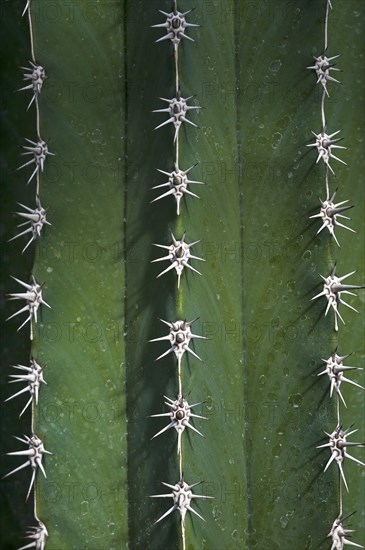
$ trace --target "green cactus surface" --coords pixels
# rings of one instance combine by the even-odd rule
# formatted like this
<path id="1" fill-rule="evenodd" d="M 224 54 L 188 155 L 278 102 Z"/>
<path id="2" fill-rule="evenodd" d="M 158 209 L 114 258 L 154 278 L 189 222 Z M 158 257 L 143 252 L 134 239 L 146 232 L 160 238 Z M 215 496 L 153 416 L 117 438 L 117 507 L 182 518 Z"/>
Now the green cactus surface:
<path id="1" fill-rule="evenodd" d="M 339 201 L 350 199 L 352 233 L 338 227 L 339 248 L 310 216 L 320 211 L 318 197 L 325 198 L 323 162 L 315 164 L 317 154 L 306 146 L 320 130 L 321 86 L 307 66 L 323 51 L 324 2 L 316 0 L 178 0 L 180 11 L 197 8 L 186 17 L 201 27 L 187 30 L 194 42 L 184 40 L 179 50 L 181 94 L 201 109 L 187 115 L 198 127 L 183 125 L 180 131 L 180 168 L 196 167 L 188 175 L 204 184 L 191 189 L 201 197 L 183 199 L 179 218 L 173 197 L 150 203 L 159 194 L 151 188 L 167 181 L 158 170 L 173 171 L 173 125 L 154 130 L 166 115 L 151 112 L 162 107 L 160 99 L 174 96 L 173 50 L 170 41 L 154 44 L 165 30 L 149 28 L 165 19 L 157 10 L 171 11 L 171 0 L 75 0 L 67 2 L 32 0 L 36 59 L 46 67 L 47 78 L 39 100 L 42 135 L 56 156 L 48 158 L 41 180 L 42 203 L 52 226 L 22 255 L 23 239 L 7 242 L 16 233 L 16 202 L 33 204 L 35 191 L 34 182 L 27 185 L 28 169 L 16 172 L 24 137 L 34 138 L 34 108 L 26 110 L 30 97 L 26 92 L 12 93 L 21 86 L 21 69 L 30 57 L 28 18 L 21 18 L 25 0 L 2 5 L 3 32 L 2 65 L 2 295 L 3 299 L 1 401 L 11 394 L 7 381 L 13 364 L 26 364 L 31 355 L 43 366 L 45 379 L 35 417 L 35 431 L 54 455 L 44 458 L 47 480 L 39 474 L 36 484 L 37 510 L 49 533 L 46 550 L 182 549 L 178 512 L 153 525 L 172 504 L 169 499 L 152 499 L 148 496 L 165 492 L 160 482 L 176 483 L 179 473 L 175 429 L 150 440 L 169 421 L 148 416 L 166 411 L 163 395 L 175 399 L 178 391 L 175 354 L 155 362 L 169 344 L 148 342 L 168 333 L 161 320 L 196 319 L 193 332 L 208 338 L 190 345 L 203 362 L 191 355 L 182 361 L 183 389 L 190 403 L 203 402 L 193 411 L 208 418 L 191 422 L 205 437 L 187 429 L 183 435 L 184 477 L 188 483 L 204 482 L 193 491 L 215 498 L 192 503 L 205 522 L 189 513 L 186 520 L 186 550 L 331 548 L 327 536 L 339 509 L 338 469 L 334 464 L 324 473 L 329 451 L 316 449 L 336 424 L 335 398 L 330 399 L 328 377 L 316 377 L 322 364 L 338 345 L 342 354 L 353 352 L 348 364 L 363 366 L 364 291 L 347 300 L 360 314 L 341 308 L 345 322 L 335 334 L 332 310 L 324 317 L 325 300 L 311 301 L 336 261 L 340 275 L 356 270 L 350 282 L 365 283 L 363 154 L 364 106 L 364 4 L 358 0 L 334 0 L 329 22 L 330 55 L 337 55 L 340 84 L 330 83 L 326 111 L 330 133 L 340 129 L 346 149 L 337 153 L 347 166 L 334 161 L 330 185 Z M 27 544 L 22 537 L 33 516 L 33 502 L 23 503 L 31 475 L 27 468 L 1 482 L 1 549 L 12 550 Z M 53 309 L 43 308 L 31 347 L 27 327 L 16 333 L 21 317 L 4 322 L 17 308 L 4 298 L 17 286 L 9 274 L 28 282 L 31 272 L 44 286 L 44 297 Z M 23 397 L 1 404 L 1 476 L 22 462 L 4 454 L 22 448 L 12 437 L 30 433 L 30 410 L 19 420 Z M 170 244 L 170 233 L 196 243 L 192 252 L 206 262 L 190 261 L 203 275 L 184 270 L 179 290 L 174 270 L 156 279 L 165 264 L 150 263 L 162 254 L 153 244 Z M 364 544 L 364 473 L 350 460 L 344 467 L 350 491 L 342 496 L 346 514 L 357 511 L 351 519 L 355 543 Z M 349 408 L 340 410 L 345 428 L 354 424 L 360 441 L 364 438 L 364 392 L 347 386 L 342 392 Z M 364 386 L 363 370 L 350 377 Z M 363 450 L 355 448 L 351 454 L 364 461 Z"/>

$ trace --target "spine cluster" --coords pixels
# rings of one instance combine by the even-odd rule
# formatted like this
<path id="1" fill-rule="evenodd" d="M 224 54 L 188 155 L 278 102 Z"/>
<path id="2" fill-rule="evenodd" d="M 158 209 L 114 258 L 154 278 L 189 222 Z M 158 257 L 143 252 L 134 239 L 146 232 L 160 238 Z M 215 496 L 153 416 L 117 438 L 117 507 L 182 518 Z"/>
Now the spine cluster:
<path id="1" fill-rule="evenodd" d="M 192 489 L 201 482 L 188 484 L 184 477 L 182 436 L 187 428 L 202 436 L 201 432 L 196 429 L 191 422 L 193 418 L 205 419 L 205 417 L 192 413 L 193 409 L 202 403 L 190 404 L 184 396 L 182 370 L 183 358 L 186 352 L 201 360 L 199 356 L 189 346 L 191 340 L 205 338 L 192 332 L 193 321 L 179 319 L 174 321 L 161 320 L 168 329 L 168 333 L 151 341 L 166 341 L 170 348 L 156 359 L 159 360 L 172 353 L 176 356 L 177 362 L 178 379 L 177 398 L 164 397 L 168 412 L 150 415 L 154 417 L 166 417 L 169 423 L 154 435 L 152 439 L 174 427 L 177 433 L 177 450 L 179 466 L 179 479 L 173 484 L 162 482 L 164 486 L 170 489 L 169 493 L 151 495 L 152 498 L 172 498 L 172 505 L 155 523 L 159 522 L 175 510 L 179 512 L 181 523 L 182 545 L 185 550 L 185 520 L 187 512 L 191 512 L 203 519 L 201 515 L 191 506 L 193 499 L 204 499 L 212 497 L 194 494 Z M 170 124 L 174 127 L 173 142 L 175 157 L 172 171 L 159 170 L 159 172 L 167 176 L 168 180 L 152 189 L 163 189 L 162 194 L 156 197 L 153 202 L 169 196 L 173 197 L 176 203 L 176 215 L 180 216 L 182 199 L 188 196 L 198 197 L 190 189 L 191 185 L 204 183 L 199 181 L 190 180 L 188 175 L 194 166 L 182 170 L 179 160 L 180 129 L 183 124 L 196 125 L 190 118 L 190 112 L 201 108 L 199 106 L 187 104 L 193 96 L 186 97 L 180 88 L 179 69 L 179 49 L 183 41 L 195 41 L 185 32 L 191 27 L 198 27 L 198 25 L 187 22 L 186 17 L 192 10 L 183 13 L 178 10 L 177 0 L 174 0 L 173 9 L 170 13 L 159 10 L 166 19 L 164 23 L 153 25 L 153 27 L 164 29 L 166 34 L 155 42 L 167 41 L 172 43 L 175 69 L 175 95 L 171 99 L 159 98 L 165 103 L 165 107 L 154 111 L 156 113 L 165 113 L 168 118 L 154 129 Z M 168 244 L 154 244 L 166 251 L 166 255 L 153 261 L 167 261 L 170 265 L 157 275 L 159 277 L 172 270 L 176 270 L 178 291 L 180 291 L 180 280 L 185 267 L 199 274 L 201 273 L 188 262 L 203 259 L 193 255 L 191 249 L 198 241 L 187 243 L 185 233 L 180 236 L 171 234 L 172 242 Z"/>
<path id="2" fill-rule="evenodd" d="M 349 540 L 349 534 L 353 531 L 345 527 L 345 522 L 352 514 L 344 514 L 344 496 L 349 490 L 343 467 L 347 458 L 365 467 L 363 462 L 349 454 L 348 449 L 352 447 L 362 447 L 364 443 L 351 442 L 347 439 L 358 430 L 351 427 L 344 429 L 341 417 L 341 405 L 347 406 L 341 391 L 341 382 L 346 382 L 356 387 L 364 389 L 361 385 L 345 376 L 346 371 L 361 370 L 360 367 L 347 366 L 344 363 L 351 354 L 339 355 L 339 320 L 344 324 L 345 322 L 338 308 L 343 305 L 352 310 L 358 311 L 343 299 L 344 294 L 356 296 L 352 290 L 365 287 L 357 285 L 344 284 L 343 281 L 355 273 L 354 271 L 342 276 L 337 275 L 337 266 L 335 262 L 328 277 L 321 276 L 324 282 L 322 291 L 311 299 L 325 297 L 327 301 L 325 315 L 332 309 L 334 313 L 334 327 L 337 338 L 337 346 L 328 359 L 323 359 L 326 368 L 317 376 L 327 375 L 330 383 L 330 398 L 335 394 L 337 425 L 331 433 L 325 432 L 328 440 L 317 448 L 327 448 L 330 452 L 330 457 L 326 464 L 325 472 L 332 462 L 337 464 L 339 472 L 339 510 L 328 535 L 332 542 L 331 550 L 342 550 L 347 545 L 363 548 L 364 547 Z M 347 149 L 337 143 L 342 139 L 338 137 L 340 130 L 335 131 L 327 129 L 325 109 L 326 100 L 329 96 L 328 86 L 330 82 L 339 83 L 330 73 L 339 70 L 332 62 L 340 55 L 329 56 L 328 29 L 329 15 L 332 8 L 331 0 L 325 0 L 324 45 L 323 54 L 314 58 L 315 64 L 307 68 L 315 70 L 317 78 L 317 82 L 321 87 L 321 129 L 318 134 L 313 132 L 316 141 L 308 146 L 317 148 L 317 164 L 322 158 L 324 165 L 324 178 L 325 200 L 320 200 L 321 207 L 319 213 L 310 218 L 320 218 L 321 225 L 317 232 L 327 229 L 338 247 L 341 247 L 334 230 L 338 227 L 344 228 L 354 233 L 355 231 L 341 223 L 342 219 L 350 220 L 342 213 L 351 208 L 346 200 L 335 202 L 335 196 L 338 189 L 331 190 L 330 180 L 335 174 L 330 162 L 334 159 L 343 164 L 347 164 L 335 155 L 333 149 Z"/>
<path id="3" fill-rule="evenodd" d="M 36 136 L 34 140 L 26 139 L 27 144 L 23 146 L 26 162 L 20 166 L 18 170 L 28 167 L 33 168 L 27 184 L 35 182 L 35 206 L 31 207 L 18 203 L 23 210 L 15 213 L 23 220 L 18 227 L 22 230 L 9 241 L 25 236 L 29 238 L 22 251 L 30 250 L 30 245 L 41 237 L 43 227 L 51 224 L 47 221 L 46 209 L 42 207 L 40 193 L 41 176 L 48 155 L 53 155 L 41 135 L 40 112 L 39 99 L 46 76 L 44 67 L 37 62 L 35 54 L 31 4 L 31 0 L 27 0 L 22 16 L 27 16 L 29 24 L 31 57 L 28 67 L 21 67 L 24 71 L 23 77 L 26 85 L 17 91 L 31 91 L 31 98 L 28 105 L 27 110 L 34 105 L 36 114 Z M 9 401 L 19 396 L 27 395 L 28 399 L 21 411 L 19 417 L 30 407 L 31 411 L 31 419 L 30 436 L 14 437 L 26 446 L 26 450 L 6 453 L 12 456 L 21 456 L 26 461 L 5 475 L 7 477 L 27 467 L 31 469 L 31 480 L 26 496 L 26 503 L 33 491 L 33 504 L 35 525 L 28 528 L 25 537 L 31 541 L 18 550 L 34 547 L 38 550 L 44 550 L 48 534 L 45 524 L 39 519 L 37 511 L 37 500 L 35 486 L 35 480 L 39 469 L 46 478 L 42 461 L 45 454 L 53 454 L 45 449 L 42 439 L 35 434 L 35 408 L 38 404 L 41 386 L 46 383 L 43 374 L 43 367 L 32 356 L 28 366 L 18 364 L 13 366 L 17 373 L 9 375 L 11 383 L 20 383 L 26 385 L 5 400 Z M 39 284 L 32 274 L 29 284 L 17 278 L 12 277 L 25 291 L 10 293 L 9 300 L 22 300 L 25 305 L 9 317 L 8 320 L 22 313 L 26 313 L 27 317 L 19 327 L 18 332 L 29 322 L 30 328 L 30 340 L 34 341 L 34 329 L 37 322 L 38 310 L 43 305 L 50 307 L 43 298 L 43 284 Z"/>

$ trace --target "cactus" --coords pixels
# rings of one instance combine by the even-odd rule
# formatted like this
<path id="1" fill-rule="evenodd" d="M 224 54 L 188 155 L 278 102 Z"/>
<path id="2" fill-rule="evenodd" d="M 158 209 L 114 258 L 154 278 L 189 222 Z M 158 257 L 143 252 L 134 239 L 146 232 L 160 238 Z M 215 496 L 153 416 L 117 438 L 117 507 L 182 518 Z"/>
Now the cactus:
<path id="1" fill-rule="evenodd" d="M 44 459 L 48 479 L 36 478 L 38 513 L 48 530 L 47 550 L 78 548 L 181 548 L 180 522 L 176 514 L 153 526 L 168 506 L 147 496 L 158 493 L 158 482 L 179 478 L 176 442 L 166 434 L 149 441 L 158 430 L 158 420 L 148 416 L 162 412 L 163 395 L 173 397 L 176 392 L 176 362 L 171 354 L 161 362 L 154 361 L 167 347 L 147 341 L 162 335 L 160 319 L 195 318 L 194 333 L 208 337 L 191 348 L 202 358 L 183 365 L 183 386 L 189 402 L 206 401 L 193 411 L 210 419 L 196 426 L 206 437 L 190 433 L 182 441 L 187 481 L 204 480 L 201 493 L 215 499 L 195 508 L 206 519 L 186 518 L 186 548 L 330 548 L 328 534 L 338 513 L 338 473 L 334 467 L 322 472 L 329 456 L 317 449 L 324 430 L 331 434 L 336 421 L 336 406 L 328 397 L 328 379 L 317 376 L 322 358 L 329 358 L 337 344 L 332 317 L 323 318 L 324 302 L 310 299 L 322 290 L 319 274 L 328 275 L 337 259 L 340 277 L 357 268 L 355 282 L 363 281 L 363 247 L 364 223 L 361 146 L 363 76 L 361 32 L 364 24 L 363 8 L 356 0 L 334 1 L 328 29 L 331 54 L 341 53 L 341 85 L 327 86 L 326 115 L 335 131 L 340 129 L 349 150 L 340 155 L 349 165 L 335 164 L 337 200 L 351 199 L 351 232 L 335 230 L 341 249 L 327 231 L 319 231 L 318 219 L 308 219 L 319 212 L 317 195 L 323 198 L 323 167 L 306 145 L 312 129 L 317 132 L 322 94 L 307 66 L 320 54 L 325 2 L 211 2 L 179 0 L 180 11 L 194 8 L 194 44 L 186 43 L 179 49 L 182 91 L 197 94 L 197 103 L 205 108 L 191 118 L 200 128 L 180 129 L 180 164 L 183 170 L 198 162 L 188 179 L 205 182 L 194 198 L 182 199 L 180 217 L 176 223 L 176 203 L 171 197 L 150 204 L 159 193 L 149 189 L 167 181 L 154 169 L 173 165 L 173 128 L 156 130 L 158 97 L 173 97 L 174 67 L 171 50 L 166 44 L 155 44 L 159 10 L 171 11 L 171 1 L 75 2 L 59 7 L 49 0 L 33 0 L 35 51 L 48 76 L 39 98 L 43 134 L 56 156 L 48 158 L 41 181 L 41 197 L 52 225 L 21 256 L 28 235 L 4 244 L 3 294 L 16 292 L 9 273 L 28 283 L 31 273 L 45 285 L 44 298 L 53 308 L 41 310 L 32 345 L 12 319 L 3 328 L 2 402 L 11 395 L 8 383 L 12 365 L 26 365 L 31 354 L 43 367 L 47 387 L 42 388 L 35 420 L 37 433 L 53 456 Z M 34 201 L 35 181 L 25 185 L 31 173 L 19 171 L 19 148 L 34 129 L 34 108 L 25 92 L 16 94 L 30 50 L 26 17 L 20 18 L 26 2 L 21 0 L 2 7 L 4 24 L 3 75 L 6 84 L 3 139 L 4 242 L 15 235 L 18 222 L 12 215 L 17 202 L 27 205 Z M 20 548 L 26 526 L 34 523 L 32 502 L 23 503 L 29 484 L 28 470 L 2 480 L 2 548 Z M 159 256 L 153 244 L 170 244 L 172 234 L 179 240 L 186 229 L 186 244 L 203 239 L 190 250 L 206 262 L 189 261 L 203 276 L 184 270 L 178 290 L 175 271 L 155 278 L 168 264 L 150 263 Z M 18 419 L 27 395 L 2 404 L 2 453 L 15 450 L 13 435 L 29 434 L 30 407 Z M 355 543 L 363 544 L 363 484 L 357 464 L 346 464 L 346 513 L 357 512 L 351 519 Z M 360 366 L 363 352 L 361 317 L 347 310 L 346 325 L 339 327 L 341 349 L 358 351 L 349 365 Z M 363 393 L 342 384 L 341 391 L 349 409 L 340 408 L 344 429 L 354 423 L 363 437 Z M 4 457 L 1 476 L 22 463 L 13 457 Z M 362 370 L 350 378 L 364 386 Z M 363 302 L 348 301 L 364 314 Z M 3 319 L 15 312 L 7 302 Z M 361 448 L 351 454 L 363 461 Z"/>

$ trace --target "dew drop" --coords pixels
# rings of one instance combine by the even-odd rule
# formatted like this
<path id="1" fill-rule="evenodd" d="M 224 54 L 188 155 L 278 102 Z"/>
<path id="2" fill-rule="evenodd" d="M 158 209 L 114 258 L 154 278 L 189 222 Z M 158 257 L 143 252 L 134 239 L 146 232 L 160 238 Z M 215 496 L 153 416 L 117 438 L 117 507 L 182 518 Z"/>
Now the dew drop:
<path id="1" fill-rule="evenodd" d="M 272 136 L 272 148 L 275 149 L 279 146 L 282 136 L 283 135 L 279 132 L 275 132 Z"/>
<path id="2" fill-rule="evenodd" d="M 234 540 L 238 540 L 238 533 L 237 529 L 234 529 L 231 534 L 231 538 Z"/>
<path id="3" fill-rule="evenodd" d="M 280 517 L 280 524 L 283 529 L 285 529 L 287 527 L 289 520 L 287 515 Z"/>
<path id="4" fill-rule="evenodd" d="M 109 379 L 108 379 L 105 384 L 105 387 L 111 390 L 117 389 L 116 388 L 116 387 L 114 383 Z"/>
<path id="5" fill-rule="evenodd" d="M 205 408 L 210 411 L 213 409 L 213 398 L 210 396 L 208 396 L 205 404 Z"/>
<path id="6" fill-rule="evenodd" d="M 287 282 L 287 287 L 290 291 L 294 291 L 296 286 L 296 281 L 292 280 Z"/>
<path id="7" fill-rule="evenodd" d="M 272 453 L 275 458 L 278 458 L 280 456 L 281 452 L 282 445 L 280 444 L 275 446 L 274 446 L 272 450 Z"/>
<path id="8" fill-rule="evenodd" d="M 280 59 L 274 59 L 270 64 L 269 70 L 274 74 L 276 74 L 280 69 L 282 65 L 282 63 Z"/>
<path id="9" fill-rule="evenodd" d="M 212 514 L 215 520 L 215 521 L 219 520 L 222 515 L 222 510 L 217 506 L 213 506 L 212 510 Z"/>
<path id="10" fill-rule="evenodd" d="M 82 501 L 81 504 L 81 512 L 83 516 L 87 515 L 89 512 L 89 502 L 87 501 Z"/>
<path id="11" fill-rule="evenodd" d="M 291 404 L 293 408 L 299 408 L 302 404 L 303 398 L 302 394 L 298 393 L 297 394 L 293 394 L 289 396 L 288 400 L 290 404 Z"/>

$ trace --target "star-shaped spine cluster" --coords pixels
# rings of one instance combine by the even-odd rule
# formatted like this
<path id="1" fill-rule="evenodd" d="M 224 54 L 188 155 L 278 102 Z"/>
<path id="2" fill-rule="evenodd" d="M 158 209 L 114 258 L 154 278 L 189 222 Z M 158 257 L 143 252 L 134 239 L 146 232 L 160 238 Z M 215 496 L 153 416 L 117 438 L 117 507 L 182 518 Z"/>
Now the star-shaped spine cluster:
<path id="1" fill-rule="evenodd" d="M 46 383 L 43 377 L 43 368 L 37 363 L 35 359 L 31 359 L 30 366 L 17 365 L 12 367 L 22 372 L 24 374 L 14 374 L 9 376 L 12 380 L 8 383 L 26 383 L 26 386 L 5 400 L 6 402 L 27 392 L 30 394 L 30 398 L 21 412 L 19 416 L 20 418 L 30 404 L 34 401 L 36 405 L 38 405 L 40 386 Z"/>
<path id="2" fill-rule="evenodd" d="M 354 530 L 345 528 L 344 526 L 344 522 L 347 518 L 342 519 L 341 516 L 334 521 L 331 530 L 327 537 L 332 539 L 332 543 L 331 550 L 344 550 L 345 545 L 360 548 L 364 548 L 362 545 L 355 543 L 347 538 L 346 538 L 349 534 L 354 532 Z"/>
<path id="3" fill-rule="evenodd" d="M 168 335 L 150 340 L 150 342 L 169 341 L 171 345 L 169 349 L 158 357 L 157 357 L 156 361 L 173 352 L 177 356 L 179 368 L 180 368 L 182 358 L 185 352 L 188 352 L 201 361 L 203 360 L 189 347 L 191 339 L 206 339 L 206 337 L 198 335 L 192 333 L 191 326 L 197 319 L 189 322 L 185 320 L 178 320 L 174 322 L 170 322 L 160 319 L 164 324 L 168 326 L 170 330 Z"/>
<path id="4" fill-rule="evenodd" d="M 189 485 L 181 478 L 174 486 L 165 482 L 160 482 L 172 491 L 169 493 L 163 494 L 151 495 L 151 498 L 172 498 L 173 502 L 173 506 L 166 511 L 155 523 L 159 522 L 173 512 L 177 510 L 180 514 L 182 524 L 184 525 L 187 512 L 190 511 L 204 521 L 204 519 L 191 505 L 193 499 L 206 499 L 213 498 L 210 496 L 198 495 L 193 493 L 192 489 L 203 482 L 200 482 Z"/>
<path id="5" fill-rule="evenodd" d="M 329 439 L 329 442 L 318 446 L 317 448 L 329 448 L 331 455 L 324 469 L 325 472 L 333 461 L 337 464 L 347 491 L 348 491 L 348 487 L 342 465 L 346 457 L 362 466 L 365 466 L 365 463 L 352 456 L 347 452 L 346 447 L 364 447 L 365 443 L 348 442 L 346 438 L 359 430 L 355 429 L 350 431 L 351 427 L 344 431 L 341 426 L 337 426 L 335 430 L 331 433 L 325 432 Z"/>
<path id="6" fill-rule="evenodd" d="M 334 155 L 332 149 L 347 149 L 343 146 L 337 145 L 337 142 L 341 140 L 341 138 L 332 139 L 341 131 L 339 130 L 331 134 L 327 134 L 324 129 L 318 134 L 312 131 L 312 132 L 316 139 L 315 142 L 307 145 L 309 147 L 316 147 L 318 154 L 316 161 L 317 163 L 322 159 L 327 167 L 328 167 L 333 174 L 335 173 L 330 165 L 330 160 L 334 159 L 343 164 L 346 165 L 346 162 Z"/>
<path id="7" fill-rule="evenodd" d="M 24 155 L 32 155 L 33 158 L 19 167 L 18 166 L 18 170 L 32 164 L 36 164 L 34 170 L 28 180 L 27 184 L 29 184 L 38 172 L 43 172 L 46 158 L 50 155 L 55 155 L 48 150 L 48 146 L 46 142 L 42 140 L 36 142 L 26 138 L 26 141 L 32 145 L 24 146 L 22 147 L 27 151 L 21 154 Z"/>
<path id="8" fill-rule="evenodd" d="M 29 548 L 35 548 L 35 550 L 44 550 L 48 536 L 48 532 L 44 524 L 38 519 L 38 526 L 34 527 L 29 527 L 24 537 L 33 541 L 33 542 L 26 544 L 17 550 L 25 550 Z"/>
<path id="9" fill-rule="evenodd" d="M 21 313 L 28 311 L 29 315 L 25 321 L 19 326 L 18 331 L 28 322 L 30 323 L 30 339 L 33 340 L 34 333 L 33 330 L 33 320 L 36 325 L 38 318 L 38 309 L 42 304 L 51 309 L 51 307 L 43 298 L 43 285 L 38 284 L 34 276 L 32 276 L 32 281 L 30 285 L 14 277 L 11 277 L 26 289 L 26 292 L 11 293 L 9 299 L 12 300 L 24 299 L 27 303 L 25 306 L 6 319 L 9 320 Z"/>
<path id="10" fill-rule="evenodd" d="M 336 83 L 340 83 L 339 81 L 330 75 L 330 71 L 339 71 L 340 69 L 336 68 L 331 62 L 339 57 L 339 54 L 328 58 L 324 53 L 318 57 L 314 56 L 315 64 L 306 68 L 315 70 L 317 77 L 317 85 L 319 82 L 322 86 L 328 98 L 329 96 L 327 86 L 328 80 Z"/>
<path id="11" fill-rule="evenodd" d="M 178 165 L 176 163 L 175 168 L 172 172 L 168 172 L 158 169 L 159 172 L 168 176 L 168 181 L 162 184 L 152 187 L 152 189 L 158 189 L 168 187 L 168 191 L 164 192 L 159 196 L 151 201 L 152 203 L 168 196 L 172 196 L 175 198 L 178 217 L 180 214 L 180 204 L 183 197 L 187 195 L 199 198 L 199 196 L 192 192 L 189 188 L 189 184 L 199 184 L 204 185 L 204 182 L 189 179 L 187 175 L 196 165 L 192 166 L 184 171 L 179 169 Z"/>
<path id="12" fill-rule="evenodd" d="M 357 383 L 345 377 L 343 373 L 347 371 L 362 370 L 362 367 L 357 367 L 345 366 L 343 363 L 344 360 L 348 358 L 351 354 L 343 356 L 338 355 L 336 351 L 326 360 L 322 359 L 326 365 L 326 368 L 321 372 L 317 375 L 319 376 L 327 374 L 330 382 L 330 397 L 332 398 L 333 393 L 334 389 L 337 394 L 338 394 L 346 408 L 347 406 L 340 389 L 342 382 L 346 382 L 361 389 L 365 389 L 364 387 Z"/>
<path id="13" fill-rule="evenodd" d="M 42 441 L 38 436 L 33 433 L 31 437 L 24 435 L 24 439 L 14 436 L 19 441 L 29 446 L 27 450 L 17 451 L 6 453 L 10 456 L 23 456 L 27 457 L 27 461 L 20 466 L 7 473 L 3 478 L 10 476 L 15 473 L 28 466 L 31 468 L 32 474 L 28 492 L 26 496 L 26 501 L 28 500 L 30 492 L 33 486 L 38 469 L 40 469 L 45 478 L 47 477 L 42 463 L 43 456 L 47 454 L 51 455 L 52 453 L 46 450 Z"/>
<path id="14" fill-rule="evenodd" d="M 30 62 L 31 68 L 25 67 L 20 67 L 27 72 L 23 74 L 23 79 L 26 81 L 31 81 L 31 83 L 19 89 L 18 91 L 32 90 L 33 94 L 31 99 L 28 105 L 27 110 L 28 110 L 34 101 L 38 99 L 38 97 L 41 92 L 43 84 L 46 78 L 46 75 L 44 67 L 31 61 Z"/>
<path id="15" fill-rule="evenodd" d="M 201 402 L 190 405 L 184 397 L 178 397 L 175 401 L 165 396 L 165 404 L 170 408 L 170 412 L 150 415 L 152 417 L 170 417 L 170 423 L 154 435 L 152 439 L 157 437 L 171 428 L 175 428 L 178 435 L 178 442 L 177 451 L 179 455 L 181 451 L 181 440 L 182 434 L 186 428 L 190 428 L 204 438 L 203 434 L 199 431 L 189 422 L 191 417 L 202 419 L 207 419 L 206 417 L 192 413 L 192 409 L 197 406 L 202 404 Z"/>
<path id="16" fill-rule="evenodd" d="M 194 96 L 191 96 L 185 99 L 181 97 L 180 92 L 177 92 L 176 96 L 171 99 L 161 98 L 160 99 L 168 103 L 168 107 L 161 109 L 157 109 L 152 112 L 157 113 L 167 113 L 169 118 L 159 125 L 155 127 L 155 130 L 160 128 L 170 123 L 171 123 L 175 126 L 174 143 L 175 143 L 178 137 L 179 132 L 181 125 L 185 122 L 197 128 L 197 125 L 188 119 L 187 116 L 188 111 L 200 109 L 202 107 L 188 105 L 187 102 Z"/>
<path id="17" fill-rule="evenodd" d="M 312 300 L 316 299 L 323 296 L 327 298 L 327 306 L 324 314 L 327 315 L 330 308 L 333 308 L 335 315 L 335 330 L 338 331 L 338 317 L 345 325 L 345 322 L 339 312 L 339 305 L 341 304 L 358 313 L 358 310 L 343 300 L 341 296 L 343 294 L 358 296 L 350 290 L 365 288 L 363 287 L 365 286 L 357 285 L 342 284 L 343 281 L 355 273 L 355 271 L 349 273 L 341 277 L 336 276 L 336 263 L 331 273 L 328 277 L 321 276 L 324 282 L 323 289 L 320 293 L 313 297 Z"/>
<path id="18" fill-rule="evenodd" d="M 340 227 L 344 228 L 351 232 L 356 233 L 354 230 L 346 226 L 340 222 L 338 218 L 346 219 L 348 220 L 351 219 L 341 213 L 354 207 L 349 205 L 344 206 L 349 200 L 342 201 L 336 204 L 333 202 L 336 194 L 337 190 L 336 190 L 329 199 L 328 197 L 324 202 L 320 198 L 321 208 L 318 214 L 310 216 L 310 219 L 321 218 L 322 223 L 321 227 L 317 230 L 317 236 L 323 229 L 327 228 L 330 234 L 334 239 L 338 246 L 340 245 L 335 234 L 335 228 Z"/>
<path id="19" fill-rule="evenodd" d="M 42 206 L 40 202 L 39 197 L 36 197 L 36 208 L 32 209 L 20 203 L 17 203 L 27 211 L 25 212 L 16 212 L 15 214 L 27 220 L 23 223 L 19 224 L 18 227 L 23 227 L 28 225 L 28 227 L 10 239 L 9 238 L 9 242 L 29 233 L 32 235 L 25 247 L 23 248 L 22 253 L 25 251 L 32 242 L 41 237 L 41 233 L 44 225 L 52 225 L 47 221 L 46 214 L 46 210 Z"/>
<path id="20" fill-rule="evenodd" d="M 172 241 L 170 246 L 155 244 L 153 245 L 168 251 L 168 255 L 151 261 L 153 263 L 167 260 L 171 261 L 171 265 L 158 274 L 157 278 L 158 278 L 169 271 L 175 269 L 178 279 L 178 288 L 180 288 L 180 279 L 184 268 L 188 268 L 201 276 L 200 272 L 189 264 L 189 260 L 192 259 L 203 261 L 203 259 L 191 254 L 190 248 L 201 241 L 199 240 L 189 244 L 185 242 L 185 232 L 180 241 L 178 240 L 171 233 Z"/>
<path id="21" fill-rule="evenodd" d="M 182 39 L 185 38 L 189 40 L 195 42 L 192 38 L 186 34 L 186 30 L 190 27 L 199 27 L 199 25 L 187 22 L 185 17 L 193 10 L 189 10 L 183 13 L 178 11 L 175 4 L 173 11 L 169 13 L 161 10 L 158 11 L 167 18 L 164 23 L 157 24 L 150 26 L 153 28 L 165 28 L 167 34 L 156 40 L 157 43 L 167 40 L 171 40 L 175 51 L 176 51 Z"/>

